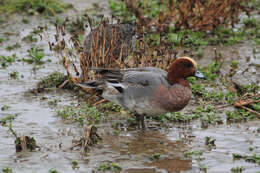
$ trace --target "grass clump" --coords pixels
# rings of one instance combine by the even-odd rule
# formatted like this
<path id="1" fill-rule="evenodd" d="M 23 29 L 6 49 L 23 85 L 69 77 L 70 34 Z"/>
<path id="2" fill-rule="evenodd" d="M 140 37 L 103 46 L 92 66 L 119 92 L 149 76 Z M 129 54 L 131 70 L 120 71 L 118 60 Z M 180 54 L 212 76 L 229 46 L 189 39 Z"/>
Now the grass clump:
<path id="1" fill-rule="evenodd" d="M 98 171 L 105 172 L 109 171 L 114 172 L 120 172 L 122 169 L 118 163 L 102 163 L 96 168 L 97 170 Z"/>
<path id="2" fill-rule="evenodd" d="M 62 84 L 62 83 L 68 79 L 69 78 L 62 73 L 60 72 L 54 72 L 49 75 L 40 79 L 40 81 L 37 85 L 38 88 L 50 88 L 57 87 Z"/>
<path id="3" fill-rule="evenodd" d="M 2 0 L 2 2 L 0 2 L 0 12 L 8 14 L 17 12 L 20 13 L 24 13 L 32 15 L 38 13 L 48 15 L 55 15 L 56 13 L 60 13 L 67 9 L 72 7 L 72 5 L 70 4 L 63 3 L 58 0 Z"/>
<path id="4" fill-rule="evenodd" d="M 206 136 L 205 139 L 205 145 L 212 147 L 213 147 L 217 146 L 215 144 L 216 139 L 208 136 Z"/>
<path id="5" fill-rule="evenodd" d="M 10 73 L 9 72 L 9 76 L 14 79 L 17 79 L 18 77 L 19 72 L 15 71 L 14 71 Z"/>
<path id="6" fill-rule="evenodd" d="M 113 15 L 118 16 L 116 17 L 120 17 L 124 20 L 122 21 L 131 21 L 135 19 L 135 17 L 128 9 L 127 11 L 126 4 L 124 2 L 115 0 L 108 0 L 109 8 L 113 11 Z"/>
<path id="7" fill-rule="evenodd" d="M 150 160 L 152 161 L 156 161 L 160 160 L 161 156 L 161 154 L 157 153 L 155 153 L 150 156 L 149 157 Z"/>
<path id="8" fill-rule="evenodd" d="M 208 105 L 210 106 L 204 107 L 206 108 L 198 107 L 190 114 L 185 114 L 181 112 L 169 113 L 167 113 L 157 117 L 155 117 L 155 119 L 165 123 L 170 122 L 179 122 L 186 123 L 191 121 L 192 120 L 196 119 L 201 118 L 202 123 L 202 127 L 206 128 L 210 124 L 223 124 L 223 122 L 220 116 L 217 114 L 215 109 L 214 106 Z"/>
<path id="9" fill-rule="evenodd" d="M 5 166 L 2 170 L 3 173 L 13 173 L 13 171 L 9 166 Z"/>
<path id="10" fill-rule="evenodd" d="M 192 157 L 192 155 L 199 156 L 200 156 L 204 153 L 201 151 L 195 150 L 193 151 L 188 151 L 184 152 L 184 156 L 187 157 Z"/>
<path id="11" fill-rule="evenodd" d="M 177 46 L 181 46 L 187 48 L 193 47 L 193 49 L 196 49 L 204 47 L 207 45 L 208 45 L 208 41 L 205 38 L 206 36 L 204 32 L 201 32 L 197 31 L 197 32 L 189 30 L 183 30 L 177 33 L 173 31 L 174 30 L 170 27 L 169 31 L 167 35 L 167 39 L 168 43 L 173 44 Z"/>
<path id="12" fill-rule="evenodd" d="M 16 43 L 12 45 L 7 45 L 6 50 L 9 51 L 13 50 L 14 49 L 20 48 L 22 46 L 18 43 Z"/>
<path id="13" fill-rule="evenodd" d="M 260 165 L 260 155 L 255 153 L 251 156 L 247 156 L 245 159 L 247 162 L 258 163 L 256 164 Z"/>
<path id="14" fill-rule="evenodd" d="M 201 118 L 202 128 L 206 128 L 210 125 L 208 124 L 223 124 L 223 122 L 220 116 L 217 114 L 215 109 L 214 106 L 208 105 L 210 106 L 208 106 L 204 109 L 197 109 L 197 114 L 201 114 Z"/>
<path id="15" fill-rule="evenodd" d="M 61 110 L 57 110 L 57 115 L 61 117 L 65 120 L 69 120 L 73 122 L 77 122 L 81 124 L 82 126 L 86 124 L 86 123 L 90 124 L 99 123 L 100 121 L 105 119 L 105 114 L 99 111 L 95 106 L 91 106 L 87 104 L 84 103 L 77 107 L 76 107 L 72 104 L 73 105 L 63 107 L 63 109 Z"/>
<path id="16" fill-rule="evenodd" d="M 211 81 L 215 81 L 216 78 L 221 66 L 221 63 L 217 62 L 217 60 L 213 60 L 206 68 L 202 69 L 202 71 L 206 78 Z"/>
<path id="17" fill-rule="evenodd" d="M 35 38 L 33 33 L 31 31 L 27 36 L 23 37 L 22 41 L 29 43 L 36 42 L 37 42 L 37 38 Z"/>
<path id="18" fill-rule="evenodd" d="M 16 54 L 12 54 L 11 56 L 0 56 L 0 62 L 3 68 L 4 68 L 13 63 L 13 61 L 14 63 L 16 59 L 17 61 L 17 57 Z"/>
<path id="19" fill-rule="evenodd" d="M 121 108 L 120 106 L 108 101 L 108 102 L 105 103 L 101 105 L 100 109 L 103 111 L 106 111 L 111 112 L 109 111 L 116 112 L 120 112 Z"/>
<path id="20" fill-rule="evenodd" d="M 254 152 L 251 156 L 238 154 L 236 153 L 231 154 L 233 155 L 233 159 L 243 159 L 248 162 L 255 163 L 259 164 L 260 166 L 260 155 L 255 153 Z"/>
<path id="21" fill-rule="evenodd" d="M 226 114 L 226 120 L 230 123 L 235 123 L 243 121 L 256 119 L 258 117 L 254 114 L 249 112 L 244 110 L 245 109 L 238 109 L 234 111 L 227 111 Z"/>
<path id="22" fill-rule="evenodd" d="M 11 107 L 7 105 L 3 105 L 1 108 L 1 111 L 4 111 L 10 108 Z"/>
<path id="23" fill-rule="evenodd" d="M 0 37 L 0 44 L 1 44 L 6 40 L 4 38 Z"/>
<path id="24" fill-rule="evenodd" d="M 181 122 L 183 123 L 188 122 L 194 119 L 196 119 L 200 116 L 197 114 L 191 114 L 187 115 L 181 112 L 176 112 L 172 113 L 167 113 L 155 118 L 160 121 L 165 123 L 170 122 Z"/>
<path id="25" fill-rule="evenodd" d="M 231 170 L 232 173 L 241 173 L 246 169 L 242 166 L 235 166 L 237 167 L 232 167 Z"/>
<path id="26" fill-rule="evenodd" d="M 239 89 L 241 93 L 241 95 L 245 93 L 258 93 L 258 92 L 260 88 L 260 86 L 256 84 L 252 83 L 253 84 L 241 85 Z"/>
<path id="27" fill-rule="evenodd" d="M 27 50 L 29 58 L 23 58 L 23 62 L 24 61 L 29 63 L 42 64 L 45 62 L 41 60 L 43 59 L 42 58 L 45 56 L 45 52 L 44 54 L 43 49 L 35 47 L 30 48 L 32 49 Z"/>
<path id="28" fill-rule="evenodd" d="M 51 168 L 50 170 L 49 168 L 49 173 L 61 173 L 54 168 Z"/>
<path id="29" fill-rule="evenodd" d="M 72 168 L 74 169 L 79 168 L 78 163 L 78 161 L 77 160 L 73 160 L 72 163 Z"/>
<path id="30" fill-rule="evenodd" d="M 0 120 L 0 124 L 4 126 L 8 124 L 6 123 L 13 121 L 17 115 L 9 114 L 7 114 L 9 115 L 5 117 Z"/>

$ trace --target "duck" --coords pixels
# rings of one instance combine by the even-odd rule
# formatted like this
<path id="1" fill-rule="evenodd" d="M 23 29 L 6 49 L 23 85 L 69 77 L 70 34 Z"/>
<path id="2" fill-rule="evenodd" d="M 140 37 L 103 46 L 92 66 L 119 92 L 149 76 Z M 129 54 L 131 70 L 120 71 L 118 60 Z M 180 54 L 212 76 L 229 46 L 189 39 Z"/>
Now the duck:
<path id="1" fill-rule="evenodd" d="M 128 68 L 124 69 L 91 68 L 96 71 L 97 79 L 91 81 L 79 83 L 78 85 L 83 88 L 92 88 L 100 93 L 101 97 L 114 103 L 131 112 L 135 115 L 138 122 L 138 126 L 145 130 L 144 117 L 155 117 L 170 112 L 176 112 L 182 110 L 190 101 L 192 93 L 187 77 L 194 76 L 200 78 L 205 78 L 201 72 L 197 70 L 197 64 L 191 57 L 179 57 L 170 64 L 168 71 L 159 68 L 153 67 Z"/>

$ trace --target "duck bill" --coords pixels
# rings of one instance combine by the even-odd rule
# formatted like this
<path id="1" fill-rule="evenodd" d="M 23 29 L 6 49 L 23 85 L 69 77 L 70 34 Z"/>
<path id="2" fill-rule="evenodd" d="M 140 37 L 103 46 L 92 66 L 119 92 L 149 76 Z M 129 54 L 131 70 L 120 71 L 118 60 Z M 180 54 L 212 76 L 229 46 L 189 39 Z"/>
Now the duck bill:
<path id="1" fill-rule="evenodd" d="M 206 78 L 200 71 L 196 71 L 195 75 L 193 76 L 200 78 L 206 79 Z"/>

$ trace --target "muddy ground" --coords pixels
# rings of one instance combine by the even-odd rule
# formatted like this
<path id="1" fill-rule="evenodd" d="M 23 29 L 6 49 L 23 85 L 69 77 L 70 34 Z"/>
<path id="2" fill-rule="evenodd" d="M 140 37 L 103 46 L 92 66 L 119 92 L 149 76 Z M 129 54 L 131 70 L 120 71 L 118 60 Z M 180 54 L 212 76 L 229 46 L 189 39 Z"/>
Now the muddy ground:
<path id="1" fill-rule="evenodd" d="M 89 151 L 85 153 L 80 150 L 70 150 L 73 140 L 79 139 L 83 128 L 76 123 L 66 123 L 61 118 L 56 116 L 56 109 L 49 101 L 58 100 L 58 106 L 68 105 L 72 102 L 77 103 L 78 99 L 76 93 L 64 90 L 58 90 L 35 94 L 28 91 L 35 87 L 37 82 L 43 77 L 55 71 L 65 72 L 62 66 L 49 49 L 47 42 L 39 39 L 34 43 L 26 43 L 21 39 L 30 33 L 36 26 L 48 24 L 51 19 L 44 19 L 40 16 L 27 16 L 13 15 L 0 29 L 0 36 L 6 39 L 0 46 L 0 55 L 8 56 L 14 54 L 20 59 L 28 56 L 27 50 L 34 46 L 39 46 L 44 49 L 46 55 L 43 60 L 45 64 L 39 65 L 29 64 L 22 61 L 16 61 L 4 68 L 0 68 L 0 106 L 9 105 L 9 109 L 0 111 L 0 119 L 12 114 L 17 116 L 12 122 L 13 128 L 19 135 L 33 136 L 40 148 L 33 152 L 16 153 L 14 143 L 14 137 L 10 132 L 7 126 L 0 125 L 0 170 L 7 166 L 17 173 L 26 173 L 30 172 L 45 173 L 53 168 L 62 173 L 81 172 L 95 172 L 104 165 L 110 165 L 110 171 L 119 171 L 121 167 L 121 172 L 130 173 L 164 173 L 181 172 L 185 173 L 204 172 L 231 172 L 231 167 L 244 166 L 243 172 L 251 173 L 260 172 L 260 166 L 256 163 L 247 162 L 243 159 L 233 160 L 233 153 L 244 155 L 260 154 L 260 133 L 256 131 L 260 126 L 259 120 L 248 121 L 228 124 L 225 120 L 225 110 L 234 110 L 233 105 L 217 109 L 217 113 L 225 122 L 220 125 L 211 125 L 207 128 L 202 128 L 200 120 L 195 120 L 188 123 L 169 123 L 167 128 L 161 127 L 144 131 L 121 128 L 116 136 L 111 125 L 116 120 L 126 124 L 124 119 L 115 119 L 98 124 L 98 132 L 103 140 Z M 214 57 L 215 48 L 225 58 L 221 73 L 229 73 L 230 61 L 235 60 L 239 62 L 236 81 L 246 83 L 260 81 L 260 46 L 251 46 L 247 42 L 240 45 L 207 47 L 203 49 L 203 57 L 196 60 L 203 67 L 210 63 Z M 75 10 L 70 10 L 63 15 L 75 15 L 86 9 L 91 9 L 92 1 L 78 1 L 74 2 Z M 188 106 L 181 112 L 188 114 L 199 105 L 193 97 Z M 216 139 L 214 148 L 205 144 L 205 136 Z M 22 47 L 10 51 L 6 50 L 6 45 L 12 45 L 18 42 Z M 17 79 L 11 78 L 10 73 L 18 71 Z M 106 3 L 103 3 L 101 10 L 108 14 Z M 78 161 L 77 167 L 73 169 L 72 160 Z M 24 17 L 30 21 L 27 25 L 21 21 Z M 214 90 L 222 87 L 217 85 L 210 88 Z M 50 31 L 54 33 L 54 28 L 50 26 Z M 187 156 L 187 152 L 193 152 L 193 154 Z"/>

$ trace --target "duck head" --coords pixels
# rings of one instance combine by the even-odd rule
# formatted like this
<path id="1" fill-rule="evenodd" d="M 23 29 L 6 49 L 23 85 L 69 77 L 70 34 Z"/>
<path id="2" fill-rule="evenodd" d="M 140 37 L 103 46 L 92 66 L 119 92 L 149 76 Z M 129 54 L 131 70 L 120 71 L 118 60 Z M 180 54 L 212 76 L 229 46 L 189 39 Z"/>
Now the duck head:
<path id="1" fill-rule="evenodd" d="M 197 63 L 192 59 L 188 57 L 181 57 L 177 59 L 171 64 L 171 65 L 168 71 L 168 73 L 167 78 L 170 84 L 172 85 L 176 83 L 178 83 L 184 86 L 189 86 L 188 82 L 186 79 L 187 77 L 194 76 L 200 78 L 205 78 L 202 73 L 197 70 Z"/>

